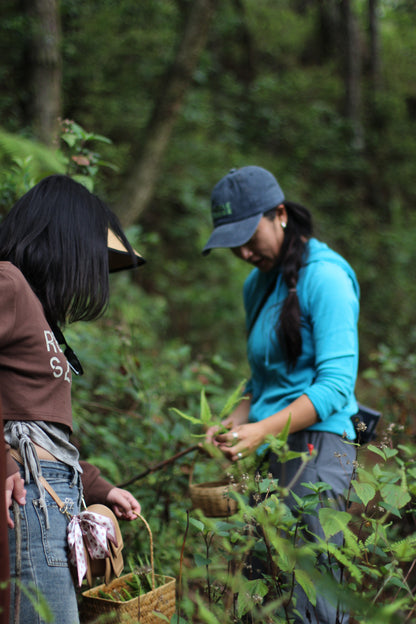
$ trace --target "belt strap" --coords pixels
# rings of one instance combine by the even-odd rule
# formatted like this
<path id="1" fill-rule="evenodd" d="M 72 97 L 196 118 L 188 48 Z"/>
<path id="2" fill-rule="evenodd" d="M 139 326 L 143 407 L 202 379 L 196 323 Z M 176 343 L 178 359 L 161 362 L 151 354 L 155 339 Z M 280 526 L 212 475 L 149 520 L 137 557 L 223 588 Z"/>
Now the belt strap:
<path id="1" fill-rule="evenodd" d="M 65 508 L 65 505 L 53 488 L 43 476 L 39 476 L 39 480 L 45 489 L 50 495 L 57 504 L 61 511 Z M 10 451 L 11 456 L 18 462 L 23 465 L 23 460 L 19 452 L 15 449 L 11 448 Z"/>

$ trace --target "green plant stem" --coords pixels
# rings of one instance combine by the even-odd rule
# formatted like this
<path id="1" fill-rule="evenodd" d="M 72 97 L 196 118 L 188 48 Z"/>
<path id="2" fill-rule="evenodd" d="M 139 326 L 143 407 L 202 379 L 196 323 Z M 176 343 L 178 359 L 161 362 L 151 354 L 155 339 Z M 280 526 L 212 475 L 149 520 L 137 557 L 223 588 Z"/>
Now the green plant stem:
<path id="1" fill-rule="evenodd" d="M 403 583 L 404 581 L 407 585 L 407 581 L 416 563 L 416 558 L 412 563 L 407 572 L 405 577 L 403 579 Z M 396 600 L 401 590 L 401 588 L 399 588 L 396 593 L 394 597 L 394 600 Z M 413 590 L 411 590 L 410 593 L 413 594 Z"/>
<path id="2" fill-rule="evenodd" d="M 405 619 L 405 623 L 406 622 L 410 621 L 410 619 L 412 616 L 416 608 L 416 606 L 413 606 L 408 614 Z"/>
<path id="3" fill-rule="evenodd" d="M 307 457 L 306 459 L 302 459 L 302 462 L 294 476 L 291 481 L 285 488 L 289 493 L 292 488 L 296 484 L 305 468 L 309 460 Z"/>
<path id="4" fill-rule="evenodd" d="M 212 594 L 210 578 L 209 571 L 209 564 L 207 563 L 205 567 L 206 567 L 207 588 L 208 596 L 208 603 L 211 607 L 212 601 Z M 206 558 L 208 562 L 210 549 L 214 537 L 213 533 L 209 534 L 209 532 L 204 538 L 205 543 L 206 547 Z"/>
<path id="5" fill-rule="evenodd" d="M 185 531 L 181 549 L 180 556 L 179 574 L 178 581 L 178 601 L 177 614 L 178 622 L 180 619 L 180 606 L 182 598 L 182 577 L 183 565 L 184 551 L 190 524 L 189 519 L 189 510 L 187 510 L 186 515 L 187 515 Z"/>
<path id="6" fill-rule="evenodd" d="M 375 604 L 378 598 L 381 594 L 388 583 L 393 577 L 393 576 L 391 573 L 384 581 L 372 601 L 372 604 Z"/>

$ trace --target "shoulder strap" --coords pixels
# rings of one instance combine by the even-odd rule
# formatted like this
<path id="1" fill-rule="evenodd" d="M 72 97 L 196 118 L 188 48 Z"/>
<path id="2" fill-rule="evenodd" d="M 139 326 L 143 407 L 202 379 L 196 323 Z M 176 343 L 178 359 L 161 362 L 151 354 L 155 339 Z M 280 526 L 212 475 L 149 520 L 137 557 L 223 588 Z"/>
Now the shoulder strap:
<path id="1" fill-rule="evenodd" d="M 77 375 L 83 375 L 84 372 L 81 364 L 78 358 L 75 353 L 72 349 L 68 344 L 61 330 L 56 322 L 50 321 L 50 326 L 59 345 L 64 345 L 63 351 L 73 372 Z"/>

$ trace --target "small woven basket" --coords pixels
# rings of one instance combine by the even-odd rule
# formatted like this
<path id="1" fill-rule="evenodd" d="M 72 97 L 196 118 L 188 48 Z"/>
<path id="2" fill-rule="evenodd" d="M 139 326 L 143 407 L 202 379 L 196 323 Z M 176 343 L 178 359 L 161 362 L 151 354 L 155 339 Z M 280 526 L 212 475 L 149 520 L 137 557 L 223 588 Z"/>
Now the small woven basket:
<path id="1" fill-rule="evenodd" d="M 126 581 L 130 580 L 135 575 L 131 573 L 114 580 L 108 585 L 103 584 L 83 592 L 83 603 L 82 614 L 89 620 L 93 620 L 103 614 L 115 614 L 110 622 L 119 623 L 159 624 L 162 620 L 156 613 L 164 614 L 170 620 L 175 611 L 176 599 L 175 594 L 176 582 L 173 577 L 154 575 L 155 583 L 161 582 L 164 583 L 151 591 L 127 601 L 110 600 L 99 596 L 100 589 L 110 594 L 115 590 L 120 591 L 123 587 L 130 591 Z"/>
<path id="2" fill-rule="evenodd" d="M 108 599 L 99 595 L 101 590 L 109 595 L 114 591 L 119 592 L 123 587 L 130 590 L 127 582 L 134 577 L 134 573 L 124 575 L 108 584 L 103 584 L 83 592 L 82 597 L 82 613 L 88 622 L 103 614 L 113 614 L 111 621 L 115 623 L 146 624 L 159 624 L 162 620 L 157 614 L 165 615 L 169 622 L 175 611 L 176 603 L 176 581 L 173 577 L 154 574 L 153 545 L 153 539 L 151 530 L 145 519 L 139 514 L 140 519 L 144 522 L 150 536 L 150 550 L 151 568 L 152 590 L 146 593 L 126 601 Z"/>
<path id="3" fill-rule="evenodd" d="M 230 492 L 234 491 L 236 492 L 241 491 L 239 485 L 232 483 L 229 480 L 225 479 L 223 480 L 194 484 L 190 480 L 189 489 L 189 493 L 192 501 L 193 507 L 201 510 L 206 517 L 227 517 L 235 514 L 238 510 L 238 502 L 230 496 Z"/>

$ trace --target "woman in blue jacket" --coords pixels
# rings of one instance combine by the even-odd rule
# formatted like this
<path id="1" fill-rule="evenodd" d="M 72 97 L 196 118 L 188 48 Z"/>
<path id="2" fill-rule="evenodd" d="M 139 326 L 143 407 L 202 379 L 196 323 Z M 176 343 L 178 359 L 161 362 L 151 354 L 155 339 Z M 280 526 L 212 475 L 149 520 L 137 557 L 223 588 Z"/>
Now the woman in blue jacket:
<path id="1" fill-rule="evenodd" d="M 213 248 L 230 248 L 235 255 L 254 266 L 244 285 L 244 301 L 248 334 L 247 349 L 251 375 L 245 390 L 245 397 L 224 423 L 229 431 L 219 435 L 215 429 L 208 430 L 207 438 L 219 447 L 228 458 L 235 461 L 255 451 L 264 444 L 267 436 L 280 434 L 290 417 L 289 445 L 292 451 L 305 452 L 313 448 L 315 452 L 302 475 L 301 482 L 324 482 L 330 485 L 329 497 L 337 501 L 339 509 L 345 509 L 345 492 L 348 488 L 356 455 L 355 445 L 344 442 L 355 440 L 355 433 L 351 418 L 358 411 L 354 392 L 358 363 L 358 343 L 359 287 L 353 270 L 342 257 L 312 236 L 312 220 L 309 211 L 302 206 L 287 201 L 275 177 L 263 168 L 248 166 L 230 172 L 218 182 L 212 193 L 213 232 L 203 251 L 207 253 Z M 304 616 L 295 622 L 314 622 L 336 624 L 336 607 L 319 596 L 316 608 L 310 604 L 302 590 L 298 586 L 296 607 Z M 265 472 L 271 472 L 282 486 L 289 483 L 298 469 L 300 460 L 292 460 L 282 466 L 271 452 Z M 311 533 L 323 535 L 316 516 L 305 516 Z M 297 482 L 292 491 L 300 497 L 311 492 Z M 289 497 L 288 504 L 294 507 L 294 498 Z M 348 621 L 348 615 L 343 615 L 344 624 Z"/>

